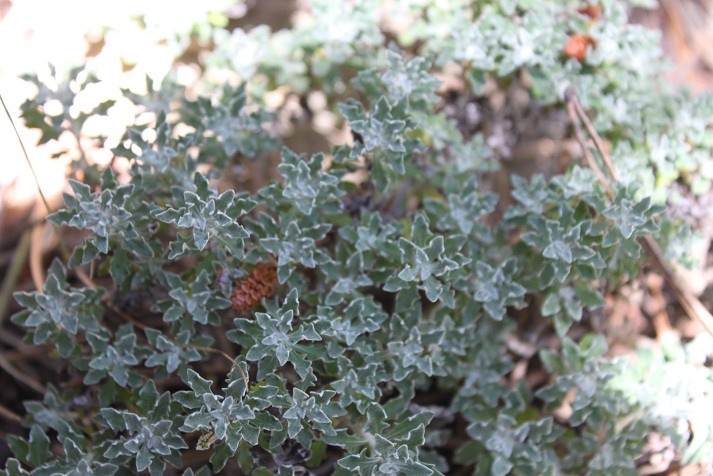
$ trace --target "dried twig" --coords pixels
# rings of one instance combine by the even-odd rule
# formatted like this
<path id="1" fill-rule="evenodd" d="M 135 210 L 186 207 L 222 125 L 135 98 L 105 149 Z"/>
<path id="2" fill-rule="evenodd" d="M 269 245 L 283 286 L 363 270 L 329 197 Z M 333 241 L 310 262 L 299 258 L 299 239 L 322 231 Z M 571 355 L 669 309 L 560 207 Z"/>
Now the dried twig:
<path id="1" fill-rule="evenodd" d="M 653 259 L 666 281 L 674 292 L 678 301 L 691 318 L 700 322 L 709 333 L 713 335 L 713 316 L 687 287 L 685 281 L 680 278 L 668 262 L 655 240 L 650 236 L 639 237 L 638 241 Z M 584 123 L 602 159 L 614 180 L 618 180 L 618 174 L 606 150 L 600 137 L 582 108 L 573 89 L 570 85 L 565 94 L 569 116 L 575 131 L 575 135 L 582 149 L 588 164 L 595 171 L 607 194 L 610 198 L 614 197 L 613 189 L 608 180 L 596 163 L 585 141 L 580 122 Z"/>
<path id="2" fill-rule="evenodd" d="M 700 301 L 691 291 L 687 285 L 685 280 L 681 279 L 665 258 L 663 253 L 654 239 L 649 236 L 638 239 L 642 245 L 657 264 L 665 279 L 673 291 L 677 299 L 686 312 L 692 319 L 697 320 L 704 326 L 709 333 L 713 335 L 713 316 Z"/>
<path id="3" fill-rule="evenodd" d="M 194 345 L 190 347 L 210 353 L 216 353 L 221 355 L 232 363 L 239 371 L 246 385 L 245 391 L 247 392 L 249 385 L 249 379 L 244 370 L 239 365 L 237 361 L 221 350 L 213 348 Z M 146 331 L 147 326 L 127 314 L 113 304 L 108 298 L 104 298 L 103 301 L 106 306 L 111 309 L 124 319 L 131 323 L 138 328 Z M 91 287 L 95 287 L 94 283 L 90 281 Z"/>
<path id="4" fill-rule="evenodd" d="M 245 372 L 239 365 L 237 361 L 221 350 L 208 347 L 204 347 L 195 345 L 192 345 L 192 347 L 198 350 L 201 350 L 212 353 L 217 353 L 221 355 L 230 361 L 237 368 L 241 375 L 243 379 L 246 386 L 245 389 L 245 393 L 247 393 L 249 386 L 249 379 Z"/>
<path id="5" fill-rule="evenodd" d="M 587 130 L 601 156 L 602 159 L 614 181 L 619 181 L 620 178 L 609 156 L 606 152 L 602 141 L 596 130 L 588 117 L 585 113 L 574 91 L 572 90 L 571 99 L 567 102 L 573 104 L 577 114 Z"/>
<path id="6" fill-rule="evenodd" d="M 574 102 L 570 99 L 570 95 L 568 94 L 567 99 L 567 103 L 568 113 L 574 125 L 575 123 L 574 131 L 576 138 L 580 144 L 587 165 L 596 172 L 599 181 L 602 185 L 609 196 L 613 198 L 611 189 L 605 177 L 586 143 L 583 133 L 576 120 L 577 114 L 577 110 Z M 568 93 L 569 93 L 570 89 L 567 89 Z"/>
<path id="7" fill-rule="evenodd" d="M 44 386 L 27 375 L 19 370 L 8 361 L 2 353 L 0 353 L 0 367 L 18 381 L 23 383 L 43 396 L 45 394 L 45 390 Z"/>

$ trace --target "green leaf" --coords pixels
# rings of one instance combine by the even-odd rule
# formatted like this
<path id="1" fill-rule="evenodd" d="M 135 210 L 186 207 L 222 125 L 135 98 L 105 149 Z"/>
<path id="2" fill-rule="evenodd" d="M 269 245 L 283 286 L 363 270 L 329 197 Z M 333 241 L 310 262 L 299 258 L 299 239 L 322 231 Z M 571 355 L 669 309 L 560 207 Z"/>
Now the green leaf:
<path id="1" fill-rule="evenodd" d="M 210 389 L 212 382 L 208 380 L 203 379 L 199 374 L 191 369 L 189 369 L 187 374 L 188 376 L 188 383 L 196 395 L 210 394 L 212 393 Z"/>

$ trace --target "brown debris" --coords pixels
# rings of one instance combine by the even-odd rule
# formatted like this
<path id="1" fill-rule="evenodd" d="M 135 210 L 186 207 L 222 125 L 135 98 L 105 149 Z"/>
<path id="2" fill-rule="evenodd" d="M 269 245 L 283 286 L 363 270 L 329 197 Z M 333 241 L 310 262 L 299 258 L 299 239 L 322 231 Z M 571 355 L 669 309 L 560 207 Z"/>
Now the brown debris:
<path id="1" fill-rule="evenodd" d="M 588 5 L 577 9 L 577 12 L 586 16 L 590 17 L 593 21 L 598 19 L 601 15 L 601 5 Z"/>
<path id="2" fill-rule="evenodd" d="M 249 275 L 243 278 L 236 283 L 231 293 L 232 309 L 235 311 L 246 311 L 251 309 L 262 301 L 263 298 L 269 297 L 274 294 L 274 286 L 277 276 L 275 266 L 259 265 L 251 270 Z"/>
<path id="3" fill-rule="evenodd" d="M 567 57 L 576 59 L 581 62 L 585 60 L 588 46 L 594 46 L 595 44 L 593 39 L 589 35 L 579 34 L 572 34 L 564 48 L 563 52 Z"/>

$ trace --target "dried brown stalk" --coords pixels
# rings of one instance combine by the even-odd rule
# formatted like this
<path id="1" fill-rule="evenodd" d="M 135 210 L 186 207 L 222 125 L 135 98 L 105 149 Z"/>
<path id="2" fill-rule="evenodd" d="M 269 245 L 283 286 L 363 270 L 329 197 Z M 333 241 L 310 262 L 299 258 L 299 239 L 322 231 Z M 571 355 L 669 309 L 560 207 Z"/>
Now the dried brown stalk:
<path id="1" fill-rule="evenodd" d="M 703 305 L 691 291 L 684 280 L 680 278 L 668 262 L 655 240 L 650 235 L 637 239 L 654 261 L 666 281 L 673 291 L 677 299 L 689 317 L 701 323 L 712 336 L 713 334 L 713 316 Z M 615 195 L 609 181 L 596 162 L 584 139 L 580 121 L 584 124 L 613 181 L 617 181 L 619 176 L 601 139 L 582 107 L 573 88 L 570 86 L 565 93 L 569 116 L 574 128 L 575 135 L 583 151 L 587 163 L 596 173 L 608 196 L 613 199 Z"/>

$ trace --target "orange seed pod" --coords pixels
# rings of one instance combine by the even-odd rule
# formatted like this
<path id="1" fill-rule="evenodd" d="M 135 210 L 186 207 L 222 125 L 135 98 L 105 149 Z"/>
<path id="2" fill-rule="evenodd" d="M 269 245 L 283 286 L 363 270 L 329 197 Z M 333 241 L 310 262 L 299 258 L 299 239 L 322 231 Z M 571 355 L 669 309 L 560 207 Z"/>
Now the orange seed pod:
<path id="1" fill-rule="evenodd" d="M 269 297 L 274 294 L 274 285 L 277 278 L 276 270 L 273 266 L 258 265 L 245 277 L 241 279 L 235 284 L 230 297 L 232 304 L 232 309 L 236 311 L 244 311 L 249 310 L 261 302 L 263 298 Z"/>

